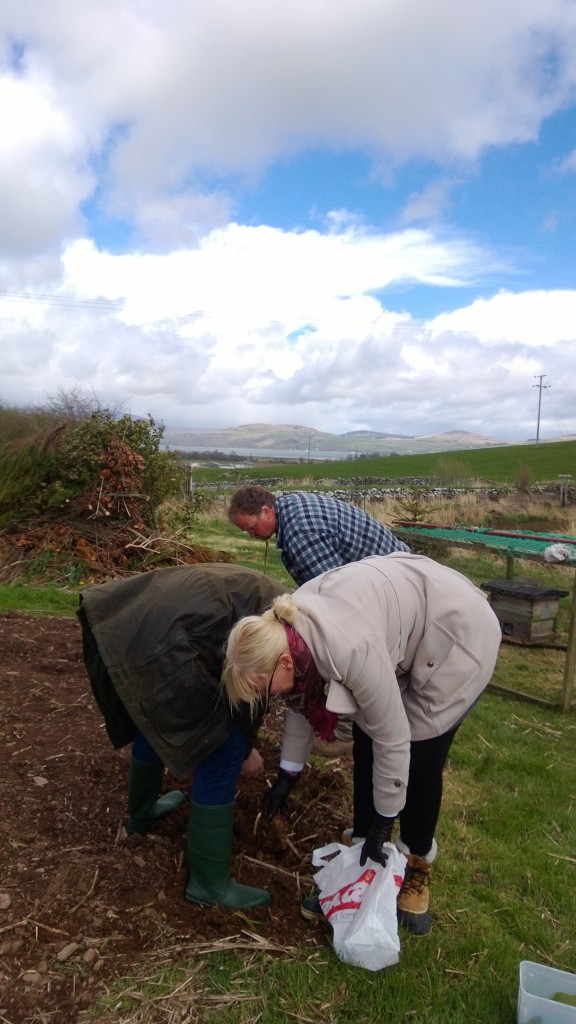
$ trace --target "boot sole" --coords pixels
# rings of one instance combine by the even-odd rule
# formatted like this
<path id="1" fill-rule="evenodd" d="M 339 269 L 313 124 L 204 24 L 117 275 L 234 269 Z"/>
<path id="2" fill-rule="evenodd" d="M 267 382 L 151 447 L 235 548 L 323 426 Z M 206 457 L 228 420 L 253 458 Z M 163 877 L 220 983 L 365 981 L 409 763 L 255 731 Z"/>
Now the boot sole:
<path id="1" fill-rule="evenodd" d="M 270 906 L 272 902 L 272 899 L 266 900 L 265 903 L 222 903 L 221 900 L 214 900 L 210 902 L 204 899 L 194 899 L 190 896 L 187 896 L 187 901 L 195 906 L 202 906 L 208 910 L 213 906 L 222 906 L 228 910 L 255 910 L 260 906 Z"/>
<path id="2" fill-rule="evenodd" d="M 300 908 L 301 916 L 308 921 L 317 924 L 322 922 L 326 922 L 326 918 L 317 899 L 312 901 L 308 898 L 300 903 Z M 313 902 L 313 906 L 305 906 L 309 902 Z"/>
<path id="3" fill-rule="evenodd" d="M 398 909 L 397 914 L 398 924 L 411 933 L 418 936 L 424 935 L 429 933 L 432 927 L 432 920 L 431 915 L 427 911 L 421 914 L 419 914 Z"/>
<path id="4" fill-rule="evenodd" d="M 226 903 L 221 900 L 212 900 L 200 897 L 194 897 L 186 893 L 185 896 L 186 901 L 194 905 L 206 908 L 211 908 L 217 906 L 232 910 L 245 909 L 255 909 L 259 907 L 265 907 L 270 905 L 272 901 L 271 896 L 265 901 L 238 904 L 230 903 Z"/>
<path id="5" fill-rule="evenodd" d="M 304 919 L 308 921 L 316 924 L 320 924 L 327 921 L 323 914 L 319 915 L 311 911 L 306 910 L 301 907 L 300 910 L 301 915 Z"/>
<path id="6" fill-rule="evenodd" d="M 187 902 L 193 905 L 202 907 L 207 909 L 215 906 L 218 904 L 215 902 L 210 902 L 206 900 L 197 899 L 191 897 L 186 894 L 185 898 Z"/>

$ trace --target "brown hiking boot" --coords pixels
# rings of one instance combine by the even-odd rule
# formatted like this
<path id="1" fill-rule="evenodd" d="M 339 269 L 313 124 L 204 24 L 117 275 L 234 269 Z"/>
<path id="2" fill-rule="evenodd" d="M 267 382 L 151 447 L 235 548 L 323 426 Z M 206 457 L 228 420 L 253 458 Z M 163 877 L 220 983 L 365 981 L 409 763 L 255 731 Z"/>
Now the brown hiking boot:
<path id="1" fill-rule="evenodd" d="M 398 922 L 408 930 L 417 935 L 426 934 L 431 929 L 432 921 L 429 912 L 429 893 L 431 866 L 429 862 L 416 855 L 408 854 L 407 863 L 403 884 L 397 900 Z"/>
<path id="2" fill-rule="evenodd" d="M 327 757 L 339 757 L 347 755 L 352 755 L 353 747 L 353 741 L 335 739 L 331 741 L 321 739 L 317 737 L 314 742 L 312 753 Z"/>

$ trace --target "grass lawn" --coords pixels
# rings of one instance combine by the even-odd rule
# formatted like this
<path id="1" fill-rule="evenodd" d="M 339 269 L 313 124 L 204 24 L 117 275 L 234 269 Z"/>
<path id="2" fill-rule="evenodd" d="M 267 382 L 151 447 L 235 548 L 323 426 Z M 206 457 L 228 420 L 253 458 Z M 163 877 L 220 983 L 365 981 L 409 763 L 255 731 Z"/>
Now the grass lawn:
<path id="1" fill-rule="evenodd" d="M 216 1021 L 228 1024 L 288 1024 L 294 1020 L 319 1024 L 347 1024 L 351 1021 L 424 1021 L 435 1024 L 515 1024 L 519 963 L 527 959 L 572 972 L 576 969 L 576 843 L 575 806 L 576 721 L 573 715 L 563 715 L 487 693 L 460 731 L 453 748 L 445 780 L 445 798 L 438 830 L 439 856 L 433 871 L 432 898 L 435 923 L 429 935 L 419 938 L 401 933 L 400 964 L 375 973 L 341 964 L 327 942 L 320 950 L 305 944 L 310 925 L 302 922 L 302 947 L 283 950 L 280 934 L 277 949 L 258 948 L 258 938 L 248 913 L 238 914 L 238 936 L 249 948 L 238 953 L 194 948 L 193 937 L 154 971 L 142 963 L 94 1009 L 94 1018 L 104 1022 Z"/>
<path id="2" fill-rule="evenodd" d="M 350 1024 L 354 1021 L 441 1024 L 515 1024 L 519 961 L 532 960 L 572 972 L 576 970 L 576 716 L 488 691 L 462 727 L 453 746 L 445 778 L 444 804 L 437 834 L 440 854 L 433 870 L 432 905 L 435 923 L 430 935 L 418 938 L 403 933 L 399 965 L 374 973 L 344 965 L 335 957 L 328 940 L 319 948 L 306 943 L 309 925 L 302 921 L 302 946 L 284 950 L 281 934 L 273 951 L 261 943 L 247 912 L 238 913 L 237 931 L 246 949 L 196 948 L 193 934 L 180 938 L 177 947 L 159 963 L 135 963 L 133 973 L 97 999 L 81 1019 L 121 1024 L 149 1024 L 217 1021 L 221 1024 Z M 564 659 L 563 652 L 502 646 L 494 682 L 554 700 L 561 690 Z M 192 532 L 193 541 L 232 553 L 236 561 L 289 583 L 273 543 L 267 547 L 241 534 L 221 516 L 198 517 Z M 35 613 L 73 615 L 78 602 L 76 593 L 13 585 L 0 588 L 0 608 Z M 453 552 L 445 560 L 477 582 L 494 578 L 502 564 L 495 556 Z M 522 573 L 571 590 L 572 570 L 523 562 Z M 562 600 L 557 631 L 564 638 L 568 627 L 569 600 Z"/>

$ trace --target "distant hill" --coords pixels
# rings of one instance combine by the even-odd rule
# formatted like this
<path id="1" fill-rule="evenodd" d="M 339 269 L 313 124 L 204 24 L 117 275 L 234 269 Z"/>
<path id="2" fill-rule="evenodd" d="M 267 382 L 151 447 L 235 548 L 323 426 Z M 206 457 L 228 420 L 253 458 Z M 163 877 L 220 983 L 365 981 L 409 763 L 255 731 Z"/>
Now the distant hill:
<path id="1" fill-rule="evenodd" d="M 337 435 L 301 425 L 256 423 L 215 430 L 195 430 L 184 428 L 165 427 L 164 442 L 167 447 L 191 451 L 216 450 L 228 453 L 232 451 L 245 456 L 251 453 L 263 455 L 289 451 L 304 458 L 313 457 L 315 452 L 340 453 L 352 455 L 371 454 L 382 455 L 416 453 L 420 454 L 467 450 L 505 445 L 510 443 L 468 432 L 455 430 L 435 435 L 412 436 L 391 434 L 377 431 L 359 430 Z"/>

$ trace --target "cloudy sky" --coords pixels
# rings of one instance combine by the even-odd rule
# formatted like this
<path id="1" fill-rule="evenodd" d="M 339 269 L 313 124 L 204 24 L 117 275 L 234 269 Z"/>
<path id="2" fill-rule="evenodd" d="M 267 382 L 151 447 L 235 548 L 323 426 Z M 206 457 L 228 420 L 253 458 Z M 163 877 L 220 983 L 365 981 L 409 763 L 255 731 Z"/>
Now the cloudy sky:
<path id="1" fill-rule="evenodd" d="M 458 428 L 502 439 L 534 438 L 541 398 L 540 438 L 576 434 L 576 2 L 567 0 L 293 0 L 5 0 L 0 9 L 0 402 L 9 405 L 39 404 L 60 391 L 82 390 L 135 415 L 151 414 L 169 426 L 207 428 L 252 423 L 294 423 L 339 433 L 362 428 L 419 436 Z"/>

